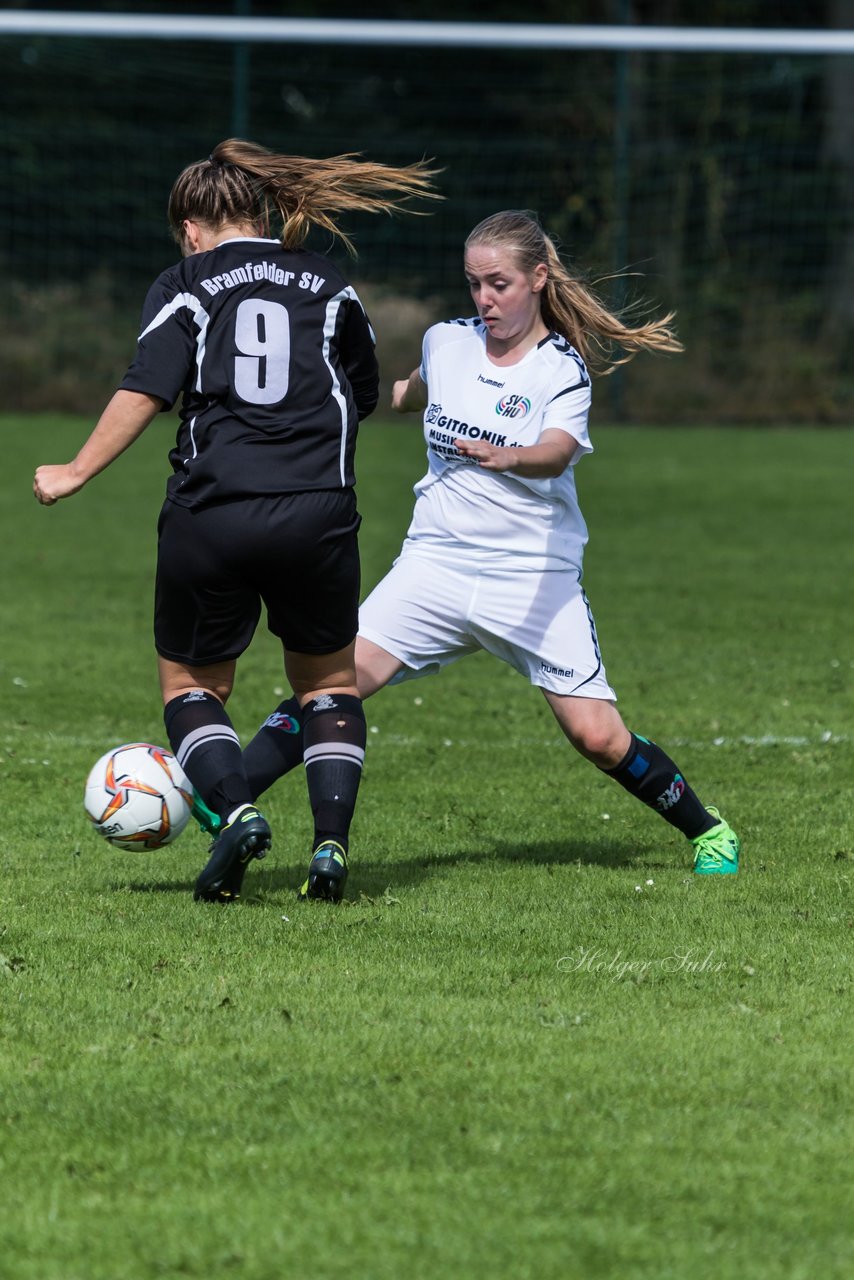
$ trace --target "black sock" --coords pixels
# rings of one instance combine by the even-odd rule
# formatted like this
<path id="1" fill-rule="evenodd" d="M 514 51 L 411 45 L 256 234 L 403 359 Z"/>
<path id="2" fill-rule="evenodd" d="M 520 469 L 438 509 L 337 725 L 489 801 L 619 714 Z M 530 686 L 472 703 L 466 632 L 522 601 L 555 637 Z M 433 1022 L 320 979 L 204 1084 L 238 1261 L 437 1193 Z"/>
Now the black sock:
<path id="1" fill-rule="evenodd" d="M 292 697 L 281 703 L 265 721 L 243 751 L 243 762 L 252 797 L 256 799 L 280 778 L 302 763 L 303 753 L 302 716 L 297 697 Z"/>
<path id="2" fill-rule="evenodd" d="M 628 791 L 657 812 L 669 823 L 692 839 L 715 825 L 717 820 L 705 809 L 696 795 L 686 782 L 673 761 L 656 744 L 632 733 L 632 742 L 624 758 L 616 768 L 603 771 L 613 778 Z"/>
<path id="3" fill-rule="evenodd" d="M 249 803 L 252 799 L 243 765 L 239 739 L 223 706 L 215 697 L 200 690 L 171 699 L 164 709 L 164 720 L 168 737 L 176 758 L 206 805 L 225 820 L 241 804 Z"/>
<path id="4" fill-rule="evenodd" d="M 334 839 L 347 851 L 349 830 L 360 782 L 366 742 L 366 725 L 361 700 L 353 695 L 332 694 L 316 697 L 303 708 L 304 757 L 309 798 L 315 822 L 315 847 L 325 839 Z"/>

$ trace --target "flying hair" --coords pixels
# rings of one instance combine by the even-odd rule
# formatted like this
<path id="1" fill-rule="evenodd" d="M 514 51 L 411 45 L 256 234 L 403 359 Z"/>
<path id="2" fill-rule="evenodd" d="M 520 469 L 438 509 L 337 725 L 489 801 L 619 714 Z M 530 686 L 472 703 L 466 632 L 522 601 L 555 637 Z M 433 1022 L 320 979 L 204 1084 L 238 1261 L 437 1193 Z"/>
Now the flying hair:
<path id="1" fill-rule="evenodd" d="M 168 216 L 173 237 L 181 245 L 185 218 L 215 230 L 226 224 L 250 224 L 265 235 L 278 236 L 287 249 L 302 246 L 313 226 L 322 229 L 341 241 L 353 256 L 357 252 L 351 240 L 339 225 L 338 215 L 355 211 L 391 213 L 402 209 L 411 198 L 442 199 L 432 186 L 437 172 L 424 160 L 405 167 L 394 167 L 362 160 L 356 152 L 321 159 L 279 154 L 252 142 L 233 138 L 218 143 L 208 158 L 188 165 L 174 182 L 169 201 Z"/>
<path id="2" fill-rule="evenodd" d="M 634 358 L 641 351 L 676 353 L 684 350 L 671 326 L 675 312 L 634 325 L 628 322 L 629 315 L 639 312 L 637 303 L 619 313 L 611 310 L 598 298 L 590 285 L 572 275 L 561 259 L 554 244 L 531 213 L 519 210 L 507 210 L 492 215 L 481 222 L 471 231 L 465 242 L 466 249 L 478 245 L 504 248 L 510 252 L 520 270 L 530 274 L 538 264 L 546 263 L 549 277 L 540 297 L 543 321 L 553 331 L 565 337 L 577 350 L 593 373 L 605 375 Z"/>

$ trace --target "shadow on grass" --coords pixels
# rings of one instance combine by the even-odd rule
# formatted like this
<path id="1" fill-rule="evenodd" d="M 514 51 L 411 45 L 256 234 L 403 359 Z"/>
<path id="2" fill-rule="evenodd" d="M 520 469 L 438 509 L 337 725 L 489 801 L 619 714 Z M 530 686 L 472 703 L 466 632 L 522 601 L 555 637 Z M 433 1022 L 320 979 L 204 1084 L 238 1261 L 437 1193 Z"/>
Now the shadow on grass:
<path id="1" fill-rule="evenodd" d="M 381 897 L 388 891 L 415 887 L 447 871 L 492 863 L 519 864 L 548 868 L 572 865 L 593 866 L 614 870 L 636 866 L 659 871 L 673 866 L 673 860 L 651 859 L 640 854 L 636 847 L 609 840 L 594 841 L 557 840 L 548 842 L 497 841 L 489 847 L 456 851 L 401 860 L 353 857 L 346 897 L 354 901 L 362 894 L 370 898 Z M 278 867 L 272 856 L 248 868 L 243 890 L 243 901 L 248 902 L 271 893 L 295 895 L 306 874 L 305 862 Z M 193 893 L 194 878 L 189 880 L 140 880 L 114 884 L 112 888 L 141 893 Z"/>

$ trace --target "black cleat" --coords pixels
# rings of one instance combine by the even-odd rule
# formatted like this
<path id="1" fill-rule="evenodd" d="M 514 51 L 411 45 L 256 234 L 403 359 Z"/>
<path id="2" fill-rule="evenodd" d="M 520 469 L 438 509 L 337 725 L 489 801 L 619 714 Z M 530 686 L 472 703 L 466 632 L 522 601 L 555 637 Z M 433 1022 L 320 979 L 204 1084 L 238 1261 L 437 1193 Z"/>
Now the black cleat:
<path id="1" fill-rule="evenodd" d="M 263 858 L 271 844 L 271 832 L 268 823 L 253 805 L 245 804 L 238 809 L 229 824 L 223 827 L 211 845 L 209 861 L 198 877 L 194 891 L 195 901 L 231 902 L 238 899 L 247 864 L 255 858 Z"/>
<path id="2" fill-rule="evenodd" d="M 347 854 L 342 846 L 334 840 L 327 840 L 320 844 L 314 853 L 309 866 L 308 877 L 298 891 L 299 900 L 318 899 L 337 903 L 341 901 L 348 872 Z"/>
<path id="3" fill-rule="evenodd" d="M 194 896 L 194 900 L 223 903 L 231 903 L 240 900 L 242 885 L 249 861 L 238 861 L 232 864 L 232 866 L 223 878 L 222 882 L 217 887 L 207 890 L 199 890 L 197 886 Z"/>

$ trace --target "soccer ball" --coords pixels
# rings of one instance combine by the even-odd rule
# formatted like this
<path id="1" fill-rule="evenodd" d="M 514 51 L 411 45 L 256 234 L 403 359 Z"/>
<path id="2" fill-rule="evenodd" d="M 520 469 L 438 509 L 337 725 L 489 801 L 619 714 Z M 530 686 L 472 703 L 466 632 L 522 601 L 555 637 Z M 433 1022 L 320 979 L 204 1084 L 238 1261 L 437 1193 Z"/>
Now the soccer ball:
<path id="1" fill-rule="evenodd" d="M 85 811 L 99 833 L 114 847 L 129 850 L 156 850 L 172 842 L 183 830 L 190 818 L 194 789 L 173 755 L 164 749 L 145 743 L 131 743 L 114 748 L 103 755 L 92 768 L 86 782 L 84 796 Z"/>

